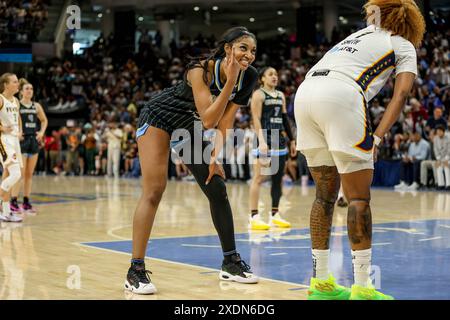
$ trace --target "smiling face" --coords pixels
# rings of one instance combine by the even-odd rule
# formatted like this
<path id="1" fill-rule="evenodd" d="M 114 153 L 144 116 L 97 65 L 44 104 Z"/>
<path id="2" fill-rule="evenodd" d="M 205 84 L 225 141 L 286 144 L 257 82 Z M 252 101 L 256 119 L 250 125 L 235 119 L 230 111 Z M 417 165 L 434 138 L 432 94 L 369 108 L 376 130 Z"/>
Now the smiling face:
<path id="1" fill-rule="evenodd" d="M 234 47 L 234 51 L 235 57 L 239 64 L 240 64 L 241 70 L 245 70 L 255 61 L 256 51 L 256 41 L 252 37 L 248 36 L 244 36 L 237 39 L 231 44 L 226 44 L 225 49 L 227 60 L 231 55 L 232 47 Z"/>
<path id="2" fill-rule="evenodd" d="M 266 86 L 274 88 L 275 87 L 278 85 L 278 76 L 277 71 L 273 68 L 268 68 L 264 73 L 264 74 L 261 80 L 262 80 L 263 84 Z"/>

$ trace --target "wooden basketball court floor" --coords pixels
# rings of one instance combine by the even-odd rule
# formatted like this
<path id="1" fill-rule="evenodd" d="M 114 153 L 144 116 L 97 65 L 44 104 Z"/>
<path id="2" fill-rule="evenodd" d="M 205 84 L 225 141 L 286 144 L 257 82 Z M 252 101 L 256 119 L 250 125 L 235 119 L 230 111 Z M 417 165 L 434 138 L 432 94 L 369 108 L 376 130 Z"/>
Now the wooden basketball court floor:
<path id="1" fill-rule="evenodd" d="M 218 281 L 218 273 L 221 263 L 221 249 L 210 217 L 208 202 L 194 182 L 169 182 L 157 215 L 146 259 L 147 267 L 153 272 L 152 279 L 159 291 L 153 296 L 139 296 L 124 292 L 123 283 L 128 269 L 131 249 L 131 224 L 136 202 L 140 194 L 140 180 L 79 177 L 39 177 L 34 180 L 35 194 L 32 198 L 38 211 L 37 215 L 26 215 L 23 224 L 0 223 L 0 299 L 194 299 L 305 299 L 311 271 L 310 240 L 308 228 L 310 207 L 314 196 L 314 187 L 302 188 L 298 186 L 284 188 L 281 209 L 294 226 L 287 230 L 276 229 L 262 232 L 248 232 L 247 227 L 249 189 L 247 184 L 228 183 L 228 192 L 234 215 L 237 248 L 243 258 L 262 279 L 258 285 L 248 285 Z M 389 189 L 374 189 L 372 194 L 373 232 L 373 278 L 381 290 L 400 299 L 450 299 L 450 291 L 441 285 L 450 281 L 447 270 L 450 260 L 450 193 L 425 192 L 399 193 Z M 352 270 L 346 230 L 346 209 L 336 207 L 331 245 L 331 270 L 340 283 L 350 286 L 352 279 Z M 269 189 L 266 185 L 262 188 L 260 206 L 267 220 L 270 202 Z"/>

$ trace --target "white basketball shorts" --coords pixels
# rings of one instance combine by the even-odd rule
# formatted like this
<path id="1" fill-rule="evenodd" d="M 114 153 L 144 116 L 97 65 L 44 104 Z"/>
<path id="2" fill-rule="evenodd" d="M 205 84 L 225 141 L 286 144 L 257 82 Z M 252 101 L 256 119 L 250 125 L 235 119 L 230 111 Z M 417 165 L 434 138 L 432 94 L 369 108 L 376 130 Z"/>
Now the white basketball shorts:
<path id="1" fill-rule="evenodd" d="M 7 168 L 10 164 L 14 163 L 18 163 L 22 169 L 23 165 L 22 156 L 20 146 L 20 142 L 18 137 L 12 135 L 0 134 L 0 159 L 2 164 L 4 168 Z"/>
<path id="2" fill-rule="evenodd" d="M 297 149 L 305 155 L 309 167 L 328 166 L 336 166 L 339 173 L 349 173 L 366 169 L 373 169 L 373 138 L 369 115 L 366 103 L 361 91 L 357 87 L 342 80 L 333 78 L 329 76 L 319 76 L 307 78 L 299 87 L 295 98 L 295 117 L 297 125 Z"/>

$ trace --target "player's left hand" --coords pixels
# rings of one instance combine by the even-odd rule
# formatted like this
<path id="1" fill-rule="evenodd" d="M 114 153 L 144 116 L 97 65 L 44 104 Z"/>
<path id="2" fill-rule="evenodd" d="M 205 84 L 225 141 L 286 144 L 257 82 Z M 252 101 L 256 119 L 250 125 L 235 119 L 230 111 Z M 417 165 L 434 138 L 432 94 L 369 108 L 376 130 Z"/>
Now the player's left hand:
<path id="1" fill-rule="evenodd" d="M 225 180 L 225 173 L 221 164 L 217 163 L 214 159 L 209 166 L 209 175 L 205 182 L 205 185 L 208 185 L 213 177 L 216 175 L 217 175 L 223 179 Z"/>
<path id="2" fill-rule="evenodd" d="M 43 139 L 44 134 L 40 132 L 37 132 L 36 134 L 36 138 L 39 143 L 40 143 L 44 140 Z"/>

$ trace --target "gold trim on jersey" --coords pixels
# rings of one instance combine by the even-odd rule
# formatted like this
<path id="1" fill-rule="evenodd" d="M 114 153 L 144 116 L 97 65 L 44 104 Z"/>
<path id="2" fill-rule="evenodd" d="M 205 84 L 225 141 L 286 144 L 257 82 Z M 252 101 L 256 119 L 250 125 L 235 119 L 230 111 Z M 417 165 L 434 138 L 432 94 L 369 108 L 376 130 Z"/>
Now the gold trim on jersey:
<path id="1" fill-rule="evenodd" d="M 358 84 L 363 90 L 365 92 L 368 90 L 372 82 L 379 76 L 386 71 L 390 69 L 395 67 L 395 54 L 393 50 L 391 50 L 383 56 L 373 64 L 364 70 L 355 80 Z"/>
<path id="2" fill-rule="evenodd" d="M 369 117 L 369 112 L 365 98 L 364 99 L 364 95 L 362 98 L 362 103 L 364 110 L 363 109 L 364 115 L 364 134 L 362 139 L 352 147 L 356 148 L 356 149 L 365 153 L 368 153 L 372 152 L 374 144 L 373 141 L 373 135 Z"/>
<path id="3" fill-rule="evenodd" d="M 7 154 L 1 138 L 1 132 L 0 134 L 0 154 L 2 158 L 3 161 L 1 162 L 5 162 L 7 159 Z"/>
<path id="4" fill-rule="evenodd" d="M 1 99 L 9 101 L 6 97 L 5 98 L 3 94 L 0 94 L 0 96 L 3 98 Z M 1 106 L 0 105 L 0 110 L 4 109 L 3 108 L 5 103 L 4 102 L 3 100 L 3 102 Z"/>

